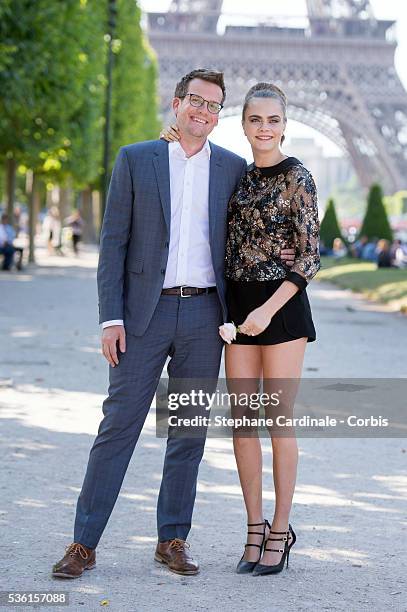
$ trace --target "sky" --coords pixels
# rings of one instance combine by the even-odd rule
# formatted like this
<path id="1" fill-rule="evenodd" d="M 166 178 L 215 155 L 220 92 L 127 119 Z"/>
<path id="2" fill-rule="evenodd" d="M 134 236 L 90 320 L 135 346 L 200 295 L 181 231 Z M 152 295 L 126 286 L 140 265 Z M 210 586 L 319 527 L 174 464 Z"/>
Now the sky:
<path id="1" fill-rule="evenodd" d="M 250 23 L 250 15 L 260 15 L 270 18 L 274 17 L 281 21 L 283 15 L 287 19 L 287 23 L 293 26 L 303 26 L 306 15 L 306 0 L 287 0 L 283 2 L 276 0 L 224 0 L 220 25 L 246 23 Z M 396 34 L 398 42 L 395 59 L 396 69 L 402 82 L 407 90 L 407 61 L 402 59 L 407 57 L 407 2 L 403 0 L 370 0 L 375 17 L 379 19 L 391 19 L 397 21 Z M 218 126 L 211 135 L 211 140 L 234 151 L 250 160 L 251 156 L 250 149 L 242 132 L 239 117 L 232 117 L 219 120 Z M 342 154 L 335 144 L 311 128 L 297 122 L 289 121 L 286 133 L 288 143 L 291 138 L 304 137 L 311 137 L 315 139 L 318 145 L 322 146 L 324 155 L 330 156 Z M 158 12 L 166 11 L 172 0 L 139 0 L 140 7 L 145 11 Z"/>

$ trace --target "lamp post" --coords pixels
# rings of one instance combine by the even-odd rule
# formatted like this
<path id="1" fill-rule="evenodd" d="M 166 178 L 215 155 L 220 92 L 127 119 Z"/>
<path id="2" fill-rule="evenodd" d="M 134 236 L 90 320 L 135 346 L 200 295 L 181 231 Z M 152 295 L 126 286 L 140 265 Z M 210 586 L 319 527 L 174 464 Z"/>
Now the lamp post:
<path id="1" fill-rule="evenodd" d="M 106 202 L 109 182 L 110 148 L 110 131 L 111 117 L 112 95 L 112 81 L 113 59 L 113 51 L 112 47 L 116 24 L 116 15 L 117 13 L 116 0 L 108 0 L 108 30 L 105 39 L 108 43 L 108 49 L 106 65 L 106 81 L 105 104 L 104 142 L 103 151 L 103 173 L 101 179 L 101 210 L 100 220 L 102 224 L 106 206 Z"/>

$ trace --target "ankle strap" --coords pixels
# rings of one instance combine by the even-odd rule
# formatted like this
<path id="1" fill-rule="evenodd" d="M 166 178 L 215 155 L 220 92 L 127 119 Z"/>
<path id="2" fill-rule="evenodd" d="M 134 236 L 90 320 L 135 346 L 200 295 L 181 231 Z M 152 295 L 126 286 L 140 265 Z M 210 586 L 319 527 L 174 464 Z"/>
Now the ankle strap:
<path id="1" fill-rule="evenodd" d="M 274 531 L 270 530 L 270 534 L 269 535 L 268 540 L 275 541 L 279 541 L 288 542 L 288 541 L 290 534 L 290 530 L 285 531 L 281 532 Z M 276 538 L 271 537 L 271 534 L 277 535 L 281 535 L 284 537 Z"/>
<path id="2" fill-rule="evenodd" d="M 262 532 L 252 532 L 248 530 L 248 535 L 259 535 L 264 537 L 265 535 L 266 525 L 268 522 L 269 521 L 265 520 L 261 523 L 247 524 L 248 527 L 255 526 L 262 526 L 263 528 Z"/>
<path id="3" fill-rule="evenodd" d="M 285 551 L 285 549 L 275 549 L 267 548 L 267 546 L 264 550 L 264 551 L 273 552 L 277 552 L 284 553 Z"/>
<path id="4" fill-rule="evenodd" d="M 263 531 L 261 532 L 252 532 L 248 530 L 248 535 L 259 535 L 265 537 L 266 526 L 270 528 L 270 525 L 267 519 L 266 519 L 261 523 L 247 524 L 248 527 L 255 526 L 261 526 L 263 527 Z"/>

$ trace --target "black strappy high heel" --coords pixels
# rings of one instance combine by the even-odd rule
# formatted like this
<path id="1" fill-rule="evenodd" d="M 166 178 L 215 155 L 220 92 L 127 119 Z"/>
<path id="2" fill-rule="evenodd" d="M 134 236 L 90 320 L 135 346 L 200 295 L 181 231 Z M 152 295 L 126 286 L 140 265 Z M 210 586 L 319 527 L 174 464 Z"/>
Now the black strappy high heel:
<path id="1" fill-rule="evenodd" d="M 273 574 L 281 572 L 283 570 L 285 561 L 287 562 L 287 569 L 290 551 L 296 540 L 296 536 L 290 523 L 289 525 L 289 530 L 282 532 L 276 532 L 270 530 L 270 534 L 265 544 L 264 551 L 277 552 L 283 553 L 279 563 L 274 565 L 266 565 L 258 563 L 255 567 L 252 572 L 254 576 Z M 268 541 L 284 541 L 284 548 L 277 549 L 267 548 Z M 278 538 L 270 537 L 271 534 L 283 536 Z M 289 534 L 292 538 L 292 541 L 288 545 Z"/>
<path id="2" fill-rule="evenodd" d="M 258 563 L 262 555 L 263 547 L 265 543 L 265 537 L 266 527 L 271 528 L 269 523 L 266 518 L 262 523 L 252 524 L 247 524 L 248 527 L 254 527 L 263 526 L 263 532 L 252 532 L 248 531 L 248 535 L 262 535 L 263 539 L 261 544 L 245 544 L 245 548 L 248 547 L 256 547 L 260 549 L 259 557 L 258 560 L 253 562 L 244 560 L 243 555 L 238 564 L 236 568 L 236 572 L 240 574 L 250 573 Z"/>

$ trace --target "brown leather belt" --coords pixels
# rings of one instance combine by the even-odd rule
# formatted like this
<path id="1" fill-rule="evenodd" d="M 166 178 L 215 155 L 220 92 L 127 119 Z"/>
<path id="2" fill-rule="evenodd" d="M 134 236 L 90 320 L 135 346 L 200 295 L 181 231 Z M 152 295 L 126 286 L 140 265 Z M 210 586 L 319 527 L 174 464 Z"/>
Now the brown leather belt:
<path id="1" fill-rule="evenodd" d="M 206 294 L 211 293 L 216 291 L 216 287 L 201 288 L 193 287 L 179 286 L 181 287 L 175 287 L 171 288 L 163 289 L 161 293 L 163 295 L 173 295 L 183 297 L 190 297 L 198 295 Z"/>

